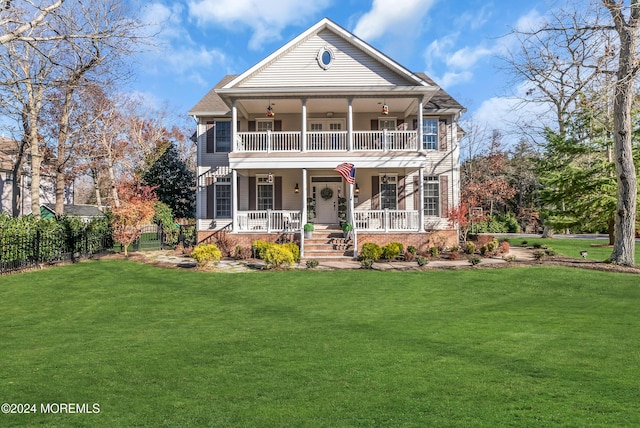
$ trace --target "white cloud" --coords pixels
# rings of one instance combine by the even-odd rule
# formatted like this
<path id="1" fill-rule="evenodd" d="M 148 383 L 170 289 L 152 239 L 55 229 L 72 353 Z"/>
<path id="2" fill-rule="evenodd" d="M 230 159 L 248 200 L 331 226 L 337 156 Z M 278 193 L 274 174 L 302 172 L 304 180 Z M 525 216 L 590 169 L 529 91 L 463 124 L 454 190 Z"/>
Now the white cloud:
<path id="1" fill-rule="evenodd" d="M 281 39 L 280 33 L 283 29 L 292 24 L 302 24 L 328 6 L 331 0 L 317 0 L 301 2 L 297 0 L 190 0 L 188 4 L 189 16 L 197 21 L 199 25 L 204 26 L 211 24 L 221 25 L 230 30 L 249 28 L 253 33 L 249 43 L 249 48 L 257 50 L 269 39 Z"/>
<path id="2" fill-rule="evenodd" d="M 494 50 L 483 46 L 478 46 L 474 47 L 465 47 L 455 52 L 447 58 L 447 65 L 454 68 L 466 70 L 470 69 L 480 60 L 494 54 Z"/>
<path id="3" fill-rule="evenodd" d="M 148 53 L 145 62 L 145 69 L 149 72 L 174 74 L 180 79 L 205 87 L 210 86 L 212 82 L 208 82 L 196 71 L 204 67 L 210 68 L 214 65 L 224 67 L 227 62 L 227 58 L 223 52 L 215 48 L 200 46 L 193 40 L 183 22 L 184 8 L 180 3 L 173 3 L 169 6 L 158 2 L 146 4 L 143 9 L 143 21 L 156 41 L 156 50 Z"/>
<path id="4" fill-rule="evenodd" d="M 452 86 L 470 81 L 473 77 L 473 73 L 469 71 L 464 71 L 462 72 L 449 72 L 445 73 L 442 77 L 439 78 L 435 77 L 436 81 L 441 87 L 448 88 L 452 87 Z"/>
<path id="5" fill-rule="evenodd" d="M 409 33 L 419 31 L 420 23 L 437 0 L 405 0 L 400 2 L 396 2 L 391 6 L 389 2 L 385 0 L 373 0 L 372 9 L 361 17 L 358 21 L 354 29 L 354 34 L 364 40 L 371 41 L 375 40 L 388 33 L 396 34 L 401 33 Z"/>

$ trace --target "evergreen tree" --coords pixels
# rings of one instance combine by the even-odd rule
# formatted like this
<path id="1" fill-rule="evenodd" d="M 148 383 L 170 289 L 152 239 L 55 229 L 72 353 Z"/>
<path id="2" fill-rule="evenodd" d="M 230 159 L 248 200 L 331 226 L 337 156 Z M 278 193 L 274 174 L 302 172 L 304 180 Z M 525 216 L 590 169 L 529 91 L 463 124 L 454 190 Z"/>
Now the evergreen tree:
<path id="1" fill-rule="evenodd" d="M 193 218 L 195 215 L 195 192 L 196 178 L 194 172 L 189 169 L 186 164 L 181 158 L 175 144 L 171 143 L 164 152 L 149 168 L 142 176 L 143 182 L 147 185 L 156 187 L 155 192 L 159 200 L 169 206 L 176 218 Z"/>

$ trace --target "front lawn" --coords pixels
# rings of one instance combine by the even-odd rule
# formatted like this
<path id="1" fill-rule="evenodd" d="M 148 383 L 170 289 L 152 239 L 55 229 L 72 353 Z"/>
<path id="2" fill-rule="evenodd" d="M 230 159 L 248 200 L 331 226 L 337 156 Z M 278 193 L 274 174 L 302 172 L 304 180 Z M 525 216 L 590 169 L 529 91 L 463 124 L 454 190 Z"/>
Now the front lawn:
<path id="1" fill-rule="evenodd" d="M 605 261 L 609 259 L 613 250 L 612 246 L 608 246 L 608 240 L 598 239 L 590 239 L 562 238 L 559 234 L 558 237 L 548 238 L 511 238 L 507 239 L 511 245 L 521 246 L 524 241 L 528 247 L 537 244 L 552 248 L 560 255 L 576 258 L 581 258 L 580 252 L 585 249 L 588 254 L 586 258 L 589 260 L 600 261 Z M 636 265 L 640 264 L 640 244 L 636 243 L 635 260 Z"/>
<path id="2" fill-rule="evenodd" d="M 213 273 L 161 269 L 128 261 L 102 260 L 0 278 L 0 402 L 13 403 L 71 403 L 98 403 L 100 414 L 0 414 L 1 426 L 222 426 L 263 427 L 294 426 L 323 427 L 468 426 L 640 426 L 640 355 L 636 341 L 640 334 L 640 290 L 638 276 L 556 267 L 410 272 L 351 271 L 316 271 Z"/>

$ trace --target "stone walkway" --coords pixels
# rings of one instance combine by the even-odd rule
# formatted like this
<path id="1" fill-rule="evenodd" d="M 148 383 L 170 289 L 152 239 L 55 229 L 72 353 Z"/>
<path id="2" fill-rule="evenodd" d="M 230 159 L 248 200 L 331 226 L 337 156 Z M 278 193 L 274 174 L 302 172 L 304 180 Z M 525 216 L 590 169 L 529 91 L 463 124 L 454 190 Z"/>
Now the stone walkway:
<path id="1" fill-rule="evenodd" d="M 164 267 L 192 269 L 196 267 L 196 262 L 191 258 L 173 251 L 165 250 L 134 253 L 130 253 L 131 259 Z M 392 262 L 375 262 L 372 268 L 376 270 L 421 270 L 438 268 L 443 269 L 458 269 L 472 267 L 466 257 L 462 256 L 457 260 L 433 260 L 423 267 L 419 267 L 415 261 L 411 262 L 396 261 Z M 219 272 L 245 272 L 262 270 L 265 264 L 260 260 L 243 260 L 223 259 L 215 266 L 209 266 L 207 270 Z M 321 270 L 354 269 L 361 269 L 360 261 L 345 259 L 316 259 L 320 263 L 316 269 Z M 532 262 L 534 258 L 530 250 L 512 246 L 509 255 L 515 256 L 516 262 Z M 509 263 L 501 257 L 482 258 L 479 267 L 485 267 L 490 266 L 495 267 L 504 266 Z M 306 263 L 303 259 L 295 268 L 306 269 Z"/>

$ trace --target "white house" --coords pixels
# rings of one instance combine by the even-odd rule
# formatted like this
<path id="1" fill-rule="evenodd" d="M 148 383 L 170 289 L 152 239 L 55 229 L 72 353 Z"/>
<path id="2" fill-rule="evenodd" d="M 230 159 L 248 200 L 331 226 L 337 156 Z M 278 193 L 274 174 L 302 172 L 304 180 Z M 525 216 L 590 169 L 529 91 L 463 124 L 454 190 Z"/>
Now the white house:
<path id="1" fill-rule="evenodd" d="M 324 19 L 242 74 L 226 76 L 189 111 L 197 121 L 198 165 L 197 214 L 199 242 L 225 230 L 239 245 L 250 245 L 251 240 L 287 237 L 299 241 L 304 257 L 323 255 L 316 246 L 321 238 L 331 244 L 331 232 L 342 222 L 351 222 L 355 230 L 349 241 L 333 248 L 346 255 L 345 248 L 358 249 L 366 242 L 386 243 L 395 241 L 425 249 L 434 245 L 456 245 L 458 232 L 447 221 L 448 210 L 457 205 L 459 196 L 459 118 L 464 108 L 425 74 L 410 71 L 328 19 Z M 356 172 L 354 184 L 348 184 L 335 169 L 343 163 L 353 164 Z M 315 223 L 313 240 L 305 239 L 301 231 L 305 223 Z"/>

